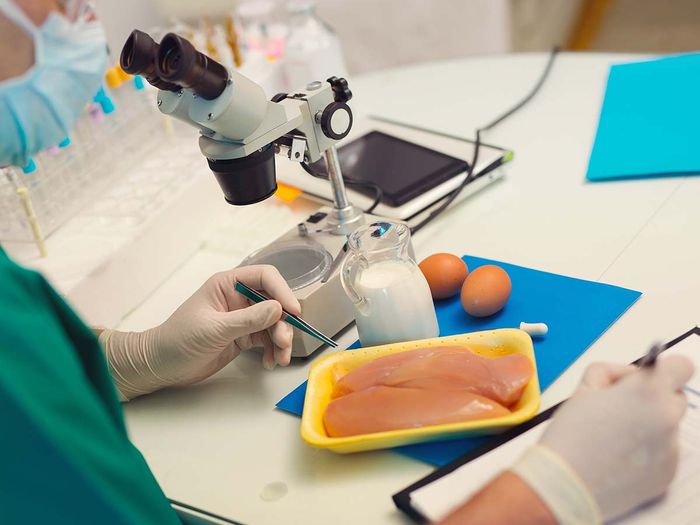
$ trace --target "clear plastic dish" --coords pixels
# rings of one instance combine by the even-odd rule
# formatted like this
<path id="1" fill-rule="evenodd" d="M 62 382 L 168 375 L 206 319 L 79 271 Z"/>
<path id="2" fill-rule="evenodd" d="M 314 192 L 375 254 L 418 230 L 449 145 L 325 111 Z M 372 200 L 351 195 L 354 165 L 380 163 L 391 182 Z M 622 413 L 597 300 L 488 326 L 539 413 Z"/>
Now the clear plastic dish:
<path id="1" fill-rule="evenodd" d="M 332 262 L 332 256 L 321 244 L 311 239 L 301 239 L 296 240 L 280 241 L 266 247 L 250 255 L 242 262 L 241 266 L 246 266 L 260 264 L 268 264 L 277 268 L 293 291 L 301 289 L 322 279 L 330 269 Z"/>

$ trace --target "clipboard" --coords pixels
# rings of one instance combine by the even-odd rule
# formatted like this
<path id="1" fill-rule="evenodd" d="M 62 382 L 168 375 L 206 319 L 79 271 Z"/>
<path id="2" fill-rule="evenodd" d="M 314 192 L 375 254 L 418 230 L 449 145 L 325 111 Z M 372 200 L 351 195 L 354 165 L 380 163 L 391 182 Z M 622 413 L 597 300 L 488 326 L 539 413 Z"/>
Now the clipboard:
<path id="1" fill-rule="evenodd" d="M 417 491 L 452 473 L 461 467 L 490 452 L 548 420 L 565 401 L 565 400 L 539 414 L 532 419 L 497 436 L 475 449 L 470 451 L 452 462 L 438 469 L 392 496 L 395 506 L 419 524 L 429 524 L 429 519 L 414 502 L 411 496 Z M 696 326 L 671 341 L 665 345 L 664 352 L 693 335 L 700 336 L 700 327 Z M 631 364 L 636 364 L 643 358 L 639 358 Z"/>

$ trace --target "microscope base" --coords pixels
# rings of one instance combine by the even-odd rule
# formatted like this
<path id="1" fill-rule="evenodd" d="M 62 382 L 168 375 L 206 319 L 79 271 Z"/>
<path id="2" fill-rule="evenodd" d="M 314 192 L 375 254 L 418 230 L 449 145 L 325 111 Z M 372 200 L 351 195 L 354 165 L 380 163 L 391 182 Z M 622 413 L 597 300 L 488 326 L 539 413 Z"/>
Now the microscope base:
<path id="1" fill-rule="evenodd" d="M 271 264 L 279 270 L 291 286 L 302 307 L 301 317 L 315 328 L 332 338 L 354 321 L 354 307 L 342 287 L 340 275 L 341 265 L 332 266 L 332 262 L 343 248 L 347 236 L 330 233 L 333 209 L 324 206 L 303 223 L 305 227 L 298 227 L 289 231 L 262 249 L 248 257 L 241 265 L 262 264 Z M 294 330 L 292 357 L 307 357 L 325 344 L 300 330 Z M 364 220 L 357 225 L 374 222 L 385 219 L 372 215 L 364 215 Z M 307 258 L 311 267 L 306 267 L 303 258 Z M 322 280 L 332 271 L 326 282 Z M 324 256 L 318 255 L 323 252 Z"/>

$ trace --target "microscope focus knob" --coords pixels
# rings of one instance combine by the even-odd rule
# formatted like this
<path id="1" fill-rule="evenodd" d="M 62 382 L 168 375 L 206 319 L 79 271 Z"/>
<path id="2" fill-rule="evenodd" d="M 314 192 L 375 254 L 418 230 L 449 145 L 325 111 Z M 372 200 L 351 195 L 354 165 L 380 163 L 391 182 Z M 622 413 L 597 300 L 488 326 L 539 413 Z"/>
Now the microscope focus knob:
<path id="1" fill-rule="evenodd" d="M 339 78 L 334 76 L 327 79 L 331 86 L 334 93 L 334 100 L 337 102 L 347 102 L 352 99 L 352 93 L 349 88 L 347 80 L 343 78 Z"/>
<path id="2" fill-rule="evenodd" d="M 333 102 L 326 107 L 321 114 L 320 123 L 321 128 L 324 134 L 328 137 L 335 140 L 339 140 L 348 135 L 352 126 L 353 120 L 352 112 L 349 106 L 342 102 Z"/>

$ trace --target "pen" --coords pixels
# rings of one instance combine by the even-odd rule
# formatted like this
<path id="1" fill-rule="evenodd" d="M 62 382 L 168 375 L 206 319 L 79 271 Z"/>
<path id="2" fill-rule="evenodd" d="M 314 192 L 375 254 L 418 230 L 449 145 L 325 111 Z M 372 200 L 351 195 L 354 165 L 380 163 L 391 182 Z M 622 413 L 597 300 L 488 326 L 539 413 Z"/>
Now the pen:
<path id="1" fill-rule="evenodd" d="M 283 309 L 283 313 L 282 320 L 317 339 L 332 347 L 338 347 L 338 344 L 332 339 L 310 325 L 300 317 L 290 313 Z M 255 303 L 258 303 L 269 299 L 268 297 L 240 282 L 236 282 L 235 286 L 235 290 L 243 295 Z"/>
<path id="2" fill-rule="evenodd" d="M 514 156 L 514 152 L 509 150 L 505 154 L 494 161 L 480 171 L 478 175 L 482 175 L 492 171 L 501 166 L 511 161 Z"/>
<path id="3" fill-rule="evenodd" d="M 665 349 L 665 345 L 658 343 L 654 343 L 650 348 L 646 355 L 643 356 L 637 363 L 639 368 L 646 368 L 654 366 L 659 355 Z"/>

